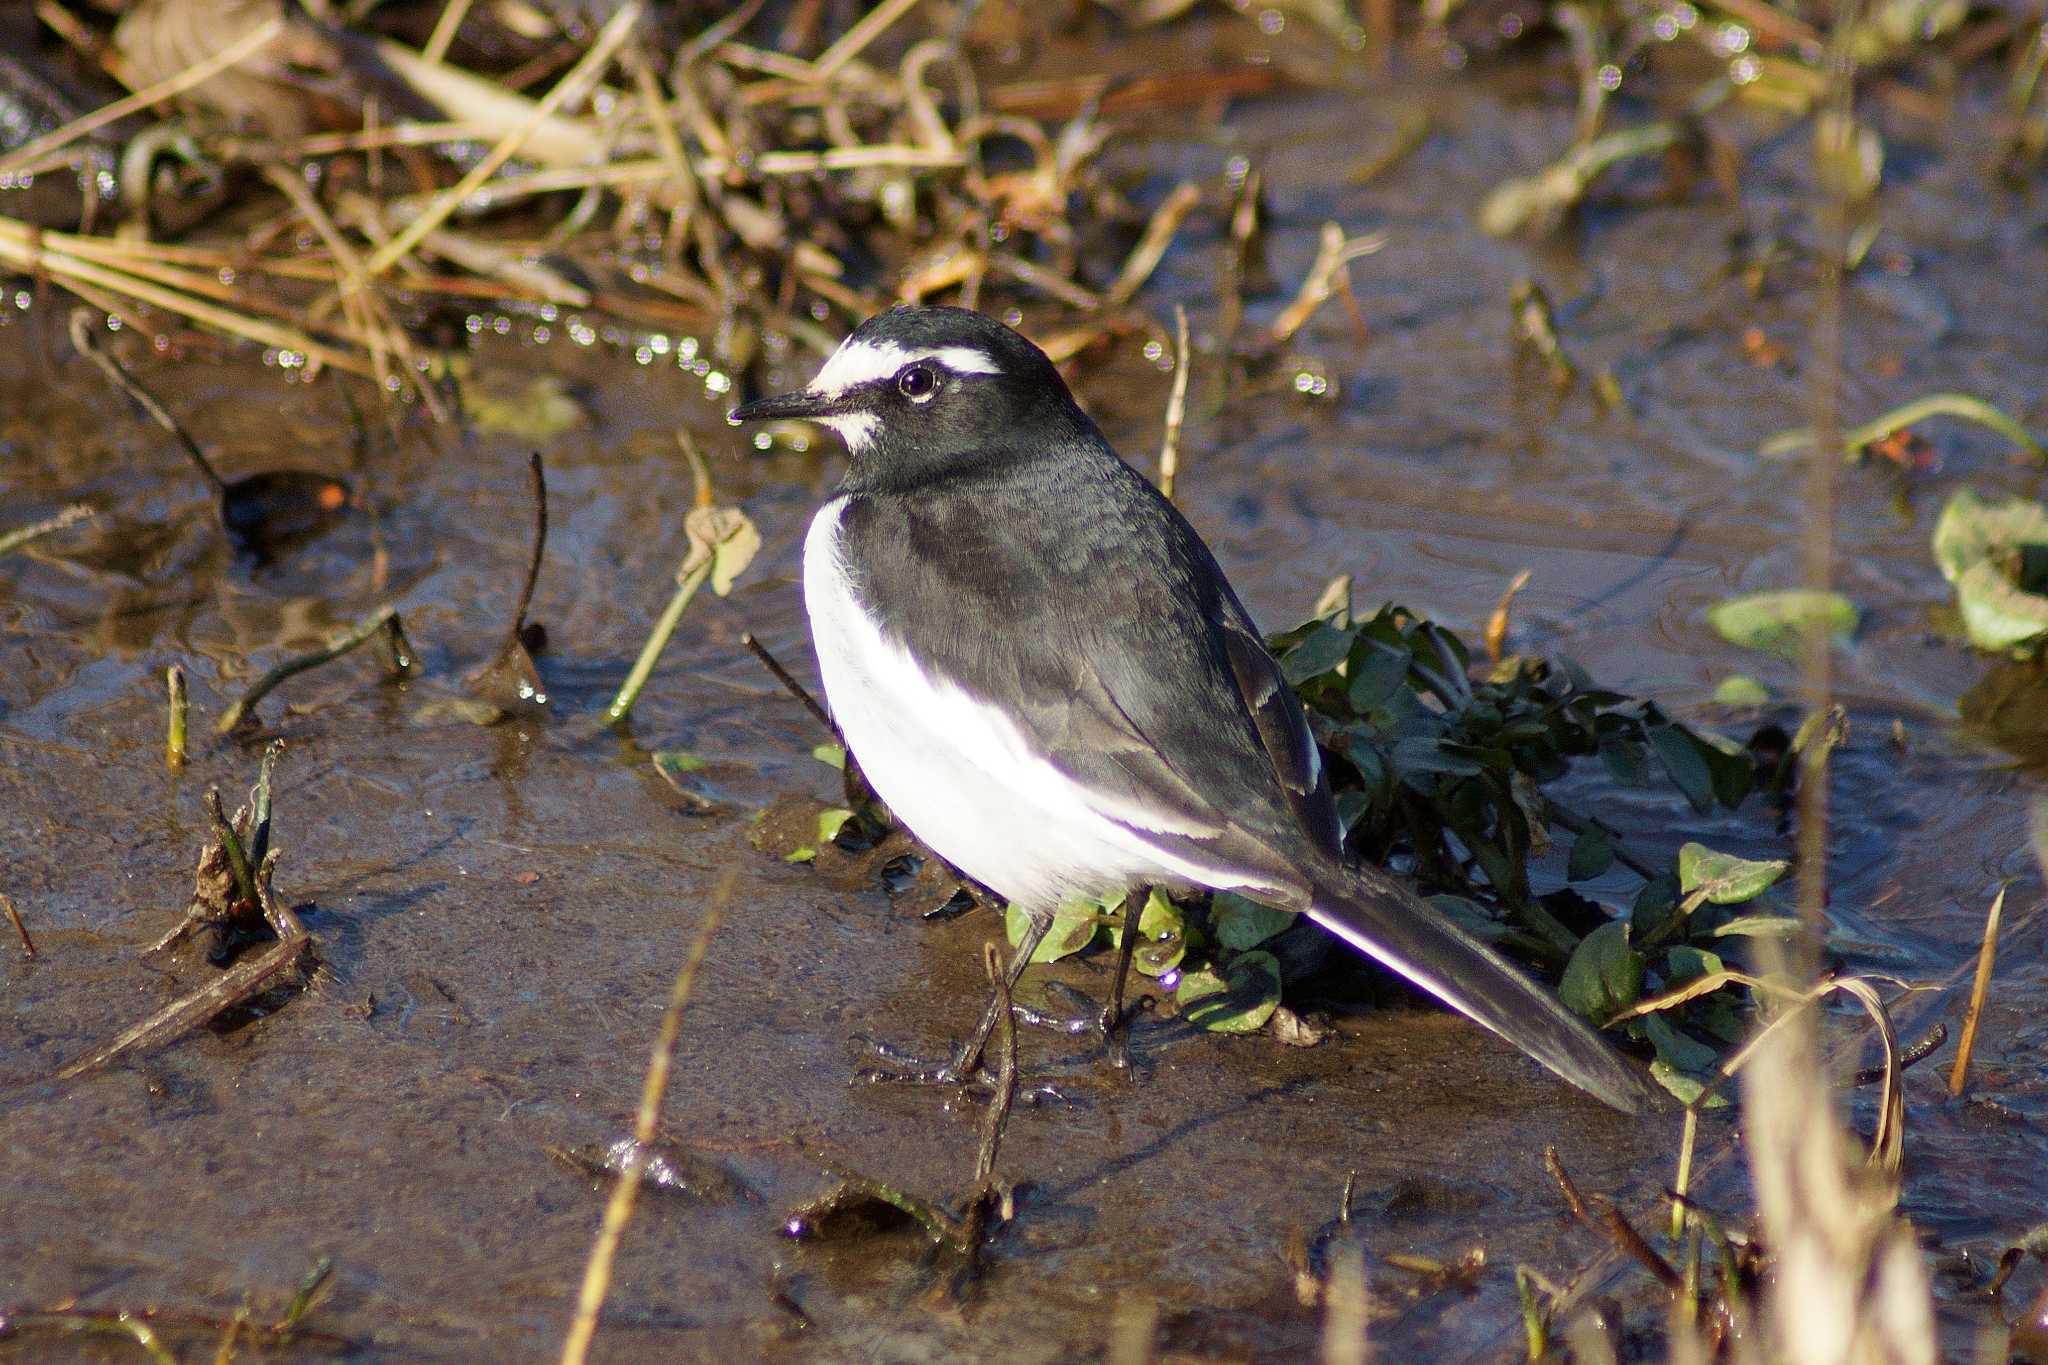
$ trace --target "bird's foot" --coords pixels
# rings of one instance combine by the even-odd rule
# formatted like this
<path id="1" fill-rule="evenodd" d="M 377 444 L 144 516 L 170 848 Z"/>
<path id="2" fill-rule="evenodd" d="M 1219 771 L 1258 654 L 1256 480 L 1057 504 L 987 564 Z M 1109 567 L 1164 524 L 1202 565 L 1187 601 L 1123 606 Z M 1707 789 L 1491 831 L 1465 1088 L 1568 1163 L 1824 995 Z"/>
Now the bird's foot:
<path id="1" fill-rule="evenodd" d="M 1000 1089 L 1000 1076 L 983 1062 L 979 1048 L 963 1048 L 942 1062 L 916 1056 L 882 1040 L 862 1035 L 857 1038 L 873 1053 L 881 1064 L 858 1069 L 853 1078 L 856 1084 L 939 1086 L 953 1088 L 978 1099 L 993 1099 Z M 1015 1101 L 1022 1104 L 1065 1103 L 1068 1097 L 1050 1083 L 1019 1076 Z"/>
<path id="2" fill-rule="evenodd" d="M 1101 1041 L 1103 1059 L 1113 1068 L 1120 1071 L 1128 1070 L 1132 1064 L 1129 1048 L 1129 1037 L 1138 1013 L 1149 1006 L 1149 998 L 1144 997 L 1119 1003 L 1114 1000 L 1099 1004 L 1082 992 L 1062 982 L 1051 982 L 1045 987 L 1047 995 L 1058 995 L 1071 1013 L 1061 1014 L 1037 1011 L 1021 1004 L 1016 1006 L 1018 1022 L 1075 1037 L 1092 1035 Z"/>

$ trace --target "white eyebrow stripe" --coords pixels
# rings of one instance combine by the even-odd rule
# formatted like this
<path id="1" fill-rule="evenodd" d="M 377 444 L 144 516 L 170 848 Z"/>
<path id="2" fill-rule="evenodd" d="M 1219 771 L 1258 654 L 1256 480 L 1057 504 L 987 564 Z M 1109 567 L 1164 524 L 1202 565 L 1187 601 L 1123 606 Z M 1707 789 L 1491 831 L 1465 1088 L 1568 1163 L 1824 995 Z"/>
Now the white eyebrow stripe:
<path id="1" fill-rule="evenodd" d="M 911 351 L 890 342 L 876 343 L 849 339 L 829 358 L 809 387 L 809 392 L 828 398 L 838 398 L 859 385 L 893 376 L 906 365 L 919 360 L 934 360 L 955 373 L 997 374 L 998 366 L 988 354 L 971 346 L 950 346 Z"/>

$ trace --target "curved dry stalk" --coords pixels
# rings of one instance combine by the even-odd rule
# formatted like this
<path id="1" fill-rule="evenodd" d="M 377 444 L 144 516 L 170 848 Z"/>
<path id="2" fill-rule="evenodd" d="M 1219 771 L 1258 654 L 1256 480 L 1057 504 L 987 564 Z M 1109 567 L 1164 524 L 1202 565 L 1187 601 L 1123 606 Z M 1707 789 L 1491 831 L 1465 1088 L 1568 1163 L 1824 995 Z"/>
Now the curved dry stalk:
<path id="1" fill-rule="evenodd" d="M 263 697 L 292 676 L 327 663 L 359 647 L 367 641 L 381 634 L 391 639 L 393 669 L 402 673 L 410 668 L 410 650 L 405 646 L 397 608 L 385 607 L 357 624 L 327 646 L 284 661 L 271 668 L 254 683 L 222 715 L 215 725 L 215 733 L 220 736 L 231 732 Z"/>

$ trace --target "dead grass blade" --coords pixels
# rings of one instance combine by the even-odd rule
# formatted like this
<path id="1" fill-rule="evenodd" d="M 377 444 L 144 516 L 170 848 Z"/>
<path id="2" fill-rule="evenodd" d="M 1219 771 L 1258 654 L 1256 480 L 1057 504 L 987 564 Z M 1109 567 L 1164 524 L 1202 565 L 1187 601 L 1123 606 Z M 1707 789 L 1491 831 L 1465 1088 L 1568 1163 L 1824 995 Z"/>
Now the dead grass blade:
<path id="1" fill-rule="evenodd" d="M 282 33 L 285 23 L 281 14 L 263 21 L 235 42 L 179 73 L 70 122 L 0 158 L 0 178 L 11 175 L 108 124 L 186 92 L 258 52 Z"/>
<path id="2" fill-rule="evenodd" d="M 1165 418 L 1159 467 L 1158 483 L 1161 493 L 1170 500 L 1173 496 L 1179 465 L 1179 451 L 1191 362 L 1188 322 L 1184 306 L 1175 304 L 1175 340 L 1174 371 Z"/>
<path id="3" fill-rule="evenodd" d="M 582 98 L 596 81 L 598 72 L 612 59 L 644 12 L 645 0 L 628 0 L 598 33 L 588 50 L 518 125 L 505 135 L 463 178 L 436 197 L 432 205 L 363 263 L 360 274 L 367 278 L 380 274 L 413 249 L 428 232 L 442 224 L 501 167 L 554 112 L 573 98 Z"/>
<path id="4" fill-rule="evenodd" d="M 1956 1056 L 1949 1077 L 1949 1089 L 1952 1096 L 1961 1096 L 1966 1086 L 1977 1033 L 1995 962 L 1997 936 L 2008 887 L 2001 886 L 1988 911 L 1969 1002 L 1961 1028 Z"/>
<path id="5" fill-rule="evenodd" d="M 732 895 L 738 871 L 729 867 L 713 894 L 712 902 L 673 984 L 645 1075 L 634 1128 L 635 1145 L 613 1187 L 597 1238 L 592 1246 L 575 1311 L 561 1354 L 562 1365 L 582 1365 L 586 1358 L 607 1293 L 618 1246 L 634 1210 L 649 1147 L 654 1142 L 684 1010 L 693 992 L 696 976 Z"/>

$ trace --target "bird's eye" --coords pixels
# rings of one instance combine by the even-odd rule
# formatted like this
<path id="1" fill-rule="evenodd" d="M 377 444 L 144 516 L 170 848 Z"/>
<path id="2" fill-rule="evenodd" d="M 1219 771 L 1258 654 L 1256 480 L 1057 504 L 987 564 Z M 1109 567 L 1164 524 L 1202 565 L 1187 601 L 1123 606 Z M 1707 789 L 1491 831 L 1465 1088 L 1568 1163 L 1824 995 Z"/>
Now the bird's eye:
<path id="1" fill-rule="evenodd" d="M 919 364 L 908 367 L 899 374 L 896 381 L 899 391 L 914 402 L 927 402 L 938 390 L 939 378 L 931 366 Z"/>

